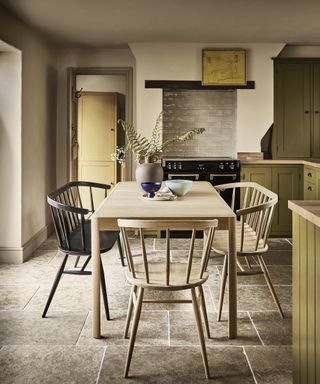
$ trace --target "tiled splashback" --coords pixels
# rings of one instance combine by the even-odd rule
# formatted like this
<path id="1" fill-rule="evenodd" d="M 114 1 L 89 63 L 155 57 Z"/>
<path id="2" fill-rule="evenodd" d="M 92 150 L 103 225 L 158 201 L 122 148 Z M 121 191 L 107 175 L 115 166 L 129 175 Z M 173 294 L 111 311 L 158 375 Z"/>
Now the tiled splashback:
<path id="1" fill-rule="evenodd" d="M 193 90 L 187 90 L 169 91 L 163 90 L 163 140 L 173 137 L 194 128 L 205 128 L 206 130 L 203 134 L 183 143 L 178 143 L 171 146 L 164 152 L 164 156 L 168 157 L 172 156 L 185 157 L 234 157 L 236 154 L 236 105 L 237 97 L 236 91 Z"/>

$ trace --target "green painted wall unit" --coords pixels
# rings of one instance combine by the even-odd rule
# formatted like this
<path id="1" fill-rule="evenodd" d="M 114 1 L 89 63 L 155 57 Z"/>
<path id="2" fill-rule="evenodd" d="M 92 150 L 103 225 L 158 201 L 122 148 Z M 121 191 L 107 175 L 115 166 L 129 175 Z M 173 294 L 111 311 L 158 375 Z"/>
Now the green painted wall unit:
<path id="1" fill-rule="evenodd" d="M 293 384 L 315 384 L 320 383 L 320 228 L 296 213 L 293 213 Z"/>
<path id="2" fill-rule="evenodd" d="M 320 168 L 305 165 L 304 167 L 303 196 L 304 200 L 315 200 L 320 199 Z"/>
<path id="3" fill-rule="evenodd" d="M 302 190 L 300 181 L 301 179 L 302 167 L 295 165 L 287 165 L 283 166 L 277 165 L 262 166 L 258 165 L 249 165 L 243 164 L 242 167 L 241 177 L 242 181 L 249 181 L 256 182 L 278 194 L 279 200 L 274 213 L 271 236 L 291 236 L 292 229 L 291 212 L 288 208 L 288 200 L 298 200 L 302 195 L 301 190 Z"/>
<path id="4" fill-rule="evenodd" d="M 276 58 L 274 61 L 274 113 L 273 150 L 273 158 L 290 158 L 297 159 L 320 158 L 320 59 L 300 59 Z"/>

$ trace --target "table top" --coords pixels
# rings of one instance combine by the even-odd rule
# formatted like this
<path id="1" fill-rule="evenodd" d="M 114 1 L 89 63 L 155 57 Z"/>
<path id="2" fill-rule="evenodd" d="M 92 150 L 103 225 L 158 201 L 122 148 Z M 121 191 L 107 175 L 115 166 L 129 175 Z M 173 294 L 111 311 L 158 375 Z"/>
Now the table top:
<path id="1" fill-rule="evenodd" d="M 209 182 L 197 181 L 193 183 L 191 191 L 184 196 L 178 198 L 172 201 L 152 201 L 142 198 L 143 192 L 135 181 L 130 182 L 122 182 L 118 183 L 107 197 L 101 204 L 93 215 L 92 220 L 97 219 L 99 223 L 104 222 L 111 224 L 119 218 L 152 219 L 211 219 L 216 218 L 225 219 L 235 217 L 234 213 Z"/>

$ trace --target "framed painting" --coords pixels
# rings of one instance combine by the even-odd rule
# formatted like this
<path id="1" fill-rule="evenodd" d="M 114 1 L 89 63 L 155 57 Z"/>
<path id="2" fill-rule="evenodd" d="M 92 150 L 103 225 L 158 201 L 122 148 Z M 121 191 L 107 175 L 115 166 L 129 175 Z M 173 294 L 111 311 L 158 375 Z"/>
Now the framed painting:
<path id="1" fill-rule="evenodd" d="M 243 49 L 226 50 L 220 49 L 204 49 L 202 52 L 202 85 L 246 85 L 246 51 Z"/>

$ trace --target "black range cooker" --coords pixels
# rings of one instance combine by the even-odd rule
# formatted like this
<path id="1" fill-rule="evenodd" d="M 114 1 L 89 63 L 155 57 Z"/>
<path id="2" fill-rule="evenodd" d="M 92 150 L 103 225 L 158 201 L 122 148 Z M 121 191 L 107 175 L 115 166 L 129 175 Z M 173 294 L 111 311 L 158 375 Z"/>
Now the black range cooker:
<path id="1" fill-rule="evenodd" d="M 232 158 L 164 158 L 162 162 L 164 173 L 164 180 L 171 179 L 187 179 L 197 181 L 209 181 L 214 186 L 216 185 L 240 181 L 240 161 Z M 231 205 L 231 200 L 232 190 L 222 191 L 221 195 L 228 204 Z M 236 195 L 235 207 L 238 208 L 240 203 L 240 195 Z"/>

